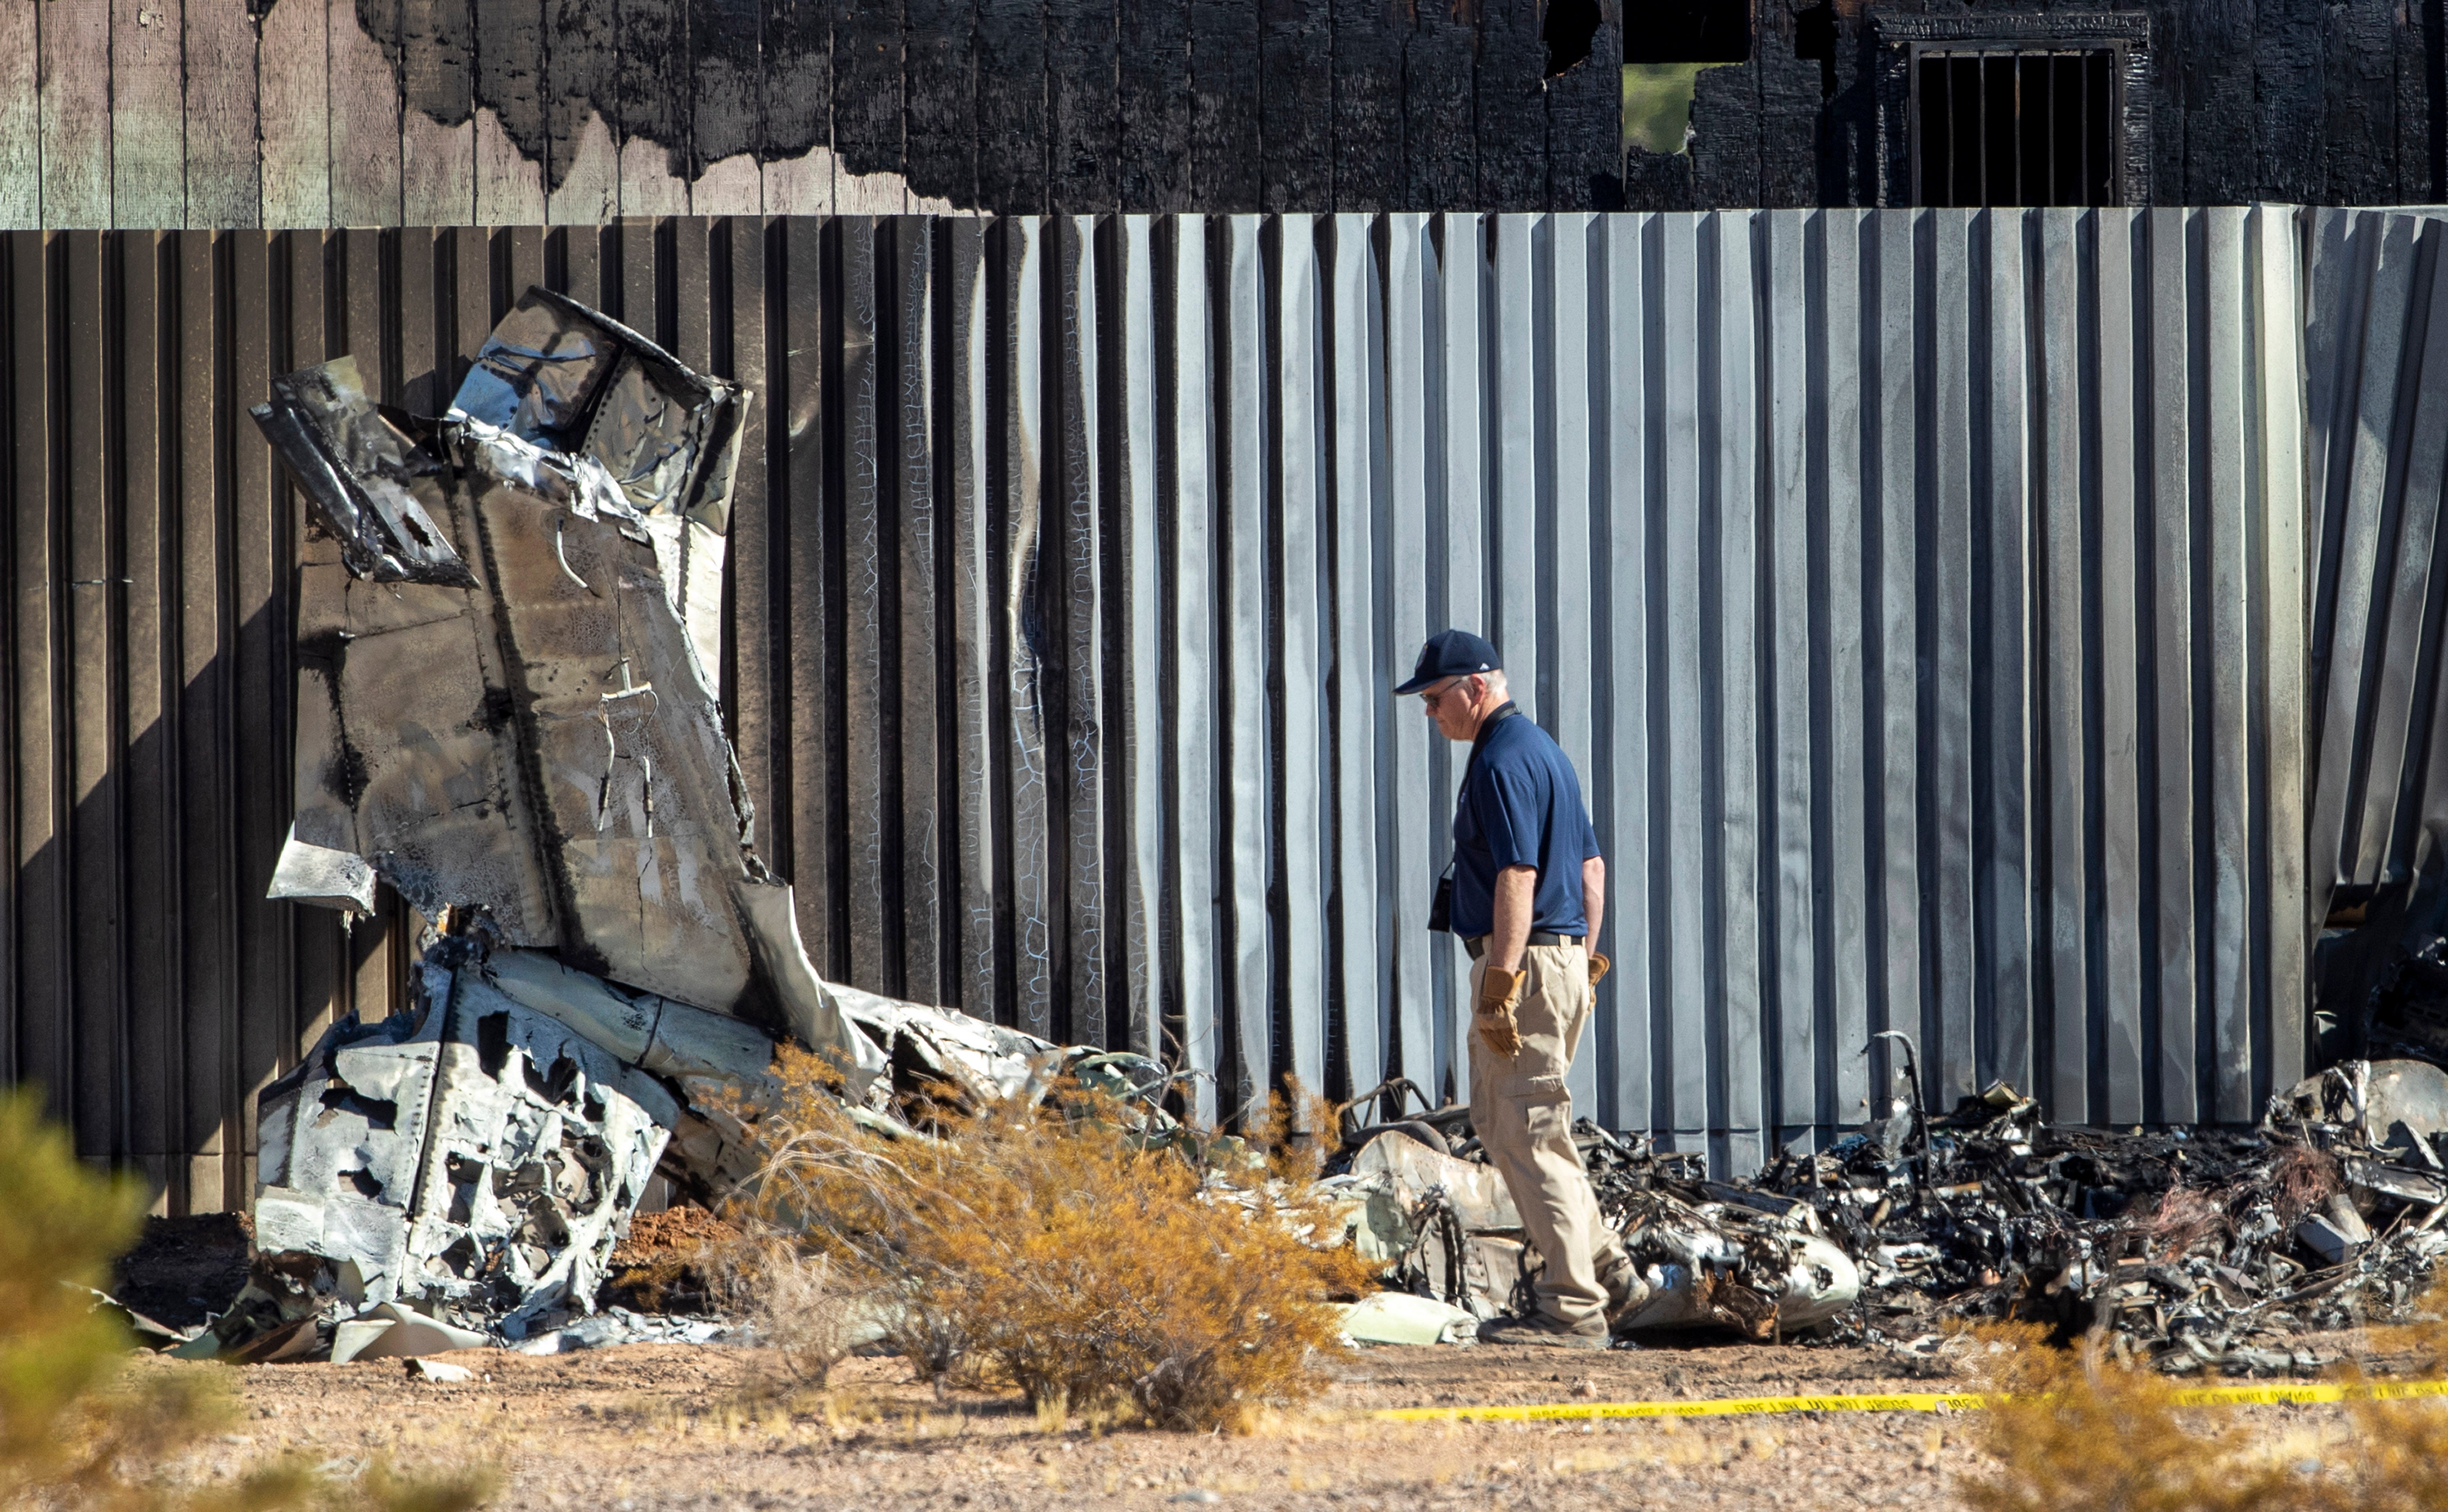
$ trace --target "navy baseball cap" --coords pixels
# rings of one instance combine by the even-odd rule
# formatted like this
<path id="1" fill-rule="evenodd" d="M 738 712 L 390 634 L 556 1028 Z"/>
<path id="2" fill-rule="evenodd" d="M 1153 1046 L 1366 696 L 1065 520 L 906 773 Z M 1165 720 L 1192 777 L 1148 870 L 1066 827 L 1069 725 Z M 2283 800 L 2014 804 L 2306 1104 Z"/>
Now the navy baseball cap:
<path id="1" fill-rule="evenodd" d="M 1501 665 L 1495 649 L 1486 639 L 1464 630 L 1449 629 L 1429 637 L 1422 649 L 1410 679 L 1394 688 L 1397 696 L 1412 695 L 1439 680 L 1453 676 L 1498 671 Z"/>

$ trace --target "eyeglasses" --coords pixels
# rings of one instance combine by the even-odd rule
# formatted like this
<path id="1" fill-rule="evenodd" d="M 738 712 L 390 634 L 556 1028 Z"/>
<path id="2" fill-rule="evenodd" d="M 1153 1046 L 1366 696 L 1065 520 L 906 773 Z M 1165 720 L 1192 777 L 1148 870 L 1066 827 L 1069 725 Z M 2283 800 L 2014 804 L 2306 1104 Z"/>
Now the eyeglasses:
<path id="1" fill-rule="evenodd" d="M 1440 701 L 1447 695 L 1460 690 L 1463 684 L 1468 681 L 1468 675 L 1454 678 L 1436 688 L 1424 690 L 1420 695 L 1427 710 L 1433 711 L 1438 708 Z"/>

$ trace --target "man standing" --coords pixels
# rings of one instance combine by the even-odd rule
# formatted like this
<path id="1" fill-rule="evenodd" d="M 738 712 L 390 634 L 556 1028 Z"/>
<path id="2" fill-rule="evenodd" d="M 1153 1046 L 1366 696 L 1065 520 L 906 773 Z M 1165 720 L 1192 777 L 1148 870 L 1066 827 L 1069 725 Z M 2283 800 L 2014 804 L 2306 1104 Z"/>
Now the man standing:
<path id="1" fill-rule="evenodd" d="M 1541 1257 L 1535 1314 L 1491 1319 L 1479 1330 L 1482 1342 L 1603 1349 L 1611 1319 L 1644 1298 L 1648 1290 L 1602 1217 L 1575 1143 L 1566 1074 L 1590 1021 L 1595 987 L 1610 963 L 1590 950 L 1603 917 L 1604 865 L 1573 767 L 1557 743 L 1512 704 L 1496 650 L 1478 634 L 1449 629 L 1429 638 L 1398 695 L 1421 694 L 1427 716 L 1447 739 L 1472 745 L 1453 825 L 1454 857 L 1430 922 L 1462 936 L 1473 961 L 1468 984 L 1474 1008 L 1469 1099 L 1473 1127 L 1520 1213 L 1527 1239 Z"/>

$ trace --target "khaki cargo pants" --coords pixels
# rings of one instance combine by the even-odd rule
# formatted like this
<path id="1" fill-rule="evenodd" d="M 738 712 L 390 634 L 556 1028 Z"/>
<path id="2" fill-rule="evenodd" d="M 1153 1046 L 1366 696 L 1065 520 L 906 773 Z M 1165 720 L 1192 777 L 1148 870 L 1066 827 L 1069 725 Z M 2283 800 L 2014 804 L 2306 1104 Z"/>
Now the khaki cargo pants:
<path id="1" fill-rule="evenodd" d="M 1617 1237 L 1606 1225 L 1571 1134 L 1574 1115 L 1564 1077 L 1589 1023 L 1593 1005 L 1584 946 L 1528 946 L 1520 961 L 1525 977 L 1516 1017 L 1522 1049 L 1511 1059 L 1493 1052 L 1474 1031 L 1470 1051 L 1470 1109 L 1473 1126 L 1520 1212 L 1528 1241 L 1544 1261 L 1534 1284 L 1541 1312 L 1577 1326 L 1603 1315 L 1607 1293 L 1598 1278 L 1630 1262 Z M 1485 957 L 1470 968 L 1468 1003 L 1476 1006 Z"/>

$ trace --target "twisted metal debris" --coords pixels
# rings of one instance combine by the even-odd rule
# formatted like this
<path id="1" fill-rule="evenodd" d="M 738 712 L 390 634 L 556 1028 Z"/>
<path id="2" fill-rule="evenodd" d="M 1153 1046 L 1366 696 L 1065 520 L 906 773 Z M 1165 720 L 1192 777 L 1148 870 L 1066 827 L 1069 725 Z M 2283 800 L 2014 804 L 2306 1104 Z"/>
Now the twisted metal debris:
<path id="1" fill-rule="evenodd" d="M 1035 1099 L 1064 1075 L 1137 1092 L 1166 1081 L 1151 1061 L 1056 1046 L 952 1012 L 821 982 L 801 945 L 791 888 L 767 866 L 717 695 L 724 539 L 747 392 L 700 374 L 602 313 L 534 288 L 493 329 L 446 415 L 429 420 L 377 406 L 349 357 L 279 377 L 255 416 L 304 495 L 316 525 L 300 573 L 296 814 L 269 894 L 363 914 L 386 882 L 430 920 L 410 1005 L 380 1024 L 339 1023 L 259 1100 L 258 1259 L 250 1287 L 191 1349 L 243 1359 L 367 1355 L 404 1332 L 444 1346 L 498 1340 L 551 1350 L 602 1339 L 595 1296 L 611 1253 L 655 1177 L 713 1202 L 755 1168 L 750 1124 L 773 1094 L 775 1044 L 791 1039 L 837 1064 L 858 1115 L 889 1131 L 923 1085 L 968 1101 Z"/>
<path id="2" fill-rule="evenodd" d="M 2423 1061 L 2343 1062 L 2275 1098 L 2259 1128 L 2122 1132 L 2046 1124 L 2037 1102 L 2000 1084 L 1934 1118 L 1917 1104 L 1908 1055 L 1898 1094 L 1874 1125 L 1812 1154 L 1787 1154 L 1747 1181 L 1710 1181 L 1700 1161 L 1580 1124 L 1578 1136 L 1604 1210 L 1653 1283 L 1650 1300 L 1616 1324 L 1621 1336 L 1711 1328 L 1755 1339 L 1926 1347 L 1947 1319 L 2013 1318 L 2045 1322 L 2069 1334 L 2100 1330 L 2114 1353 L 2174 1374 L 2305 1374 L 2329 1362 L 2305 1335 L 2406 1316 L 2448 1242 L 2448 1072 Z M 1465 1109 L 1448 1107 L 1365 1129 L 1341 1181 L 1396 1194 L 1401 1221 L 1375 1220 L 1400 1246 L 1397 1285 L 1490 1315 L 1505 1306 L 1528 1267 L 1500 1186 L 1477 1178 Z"/>

